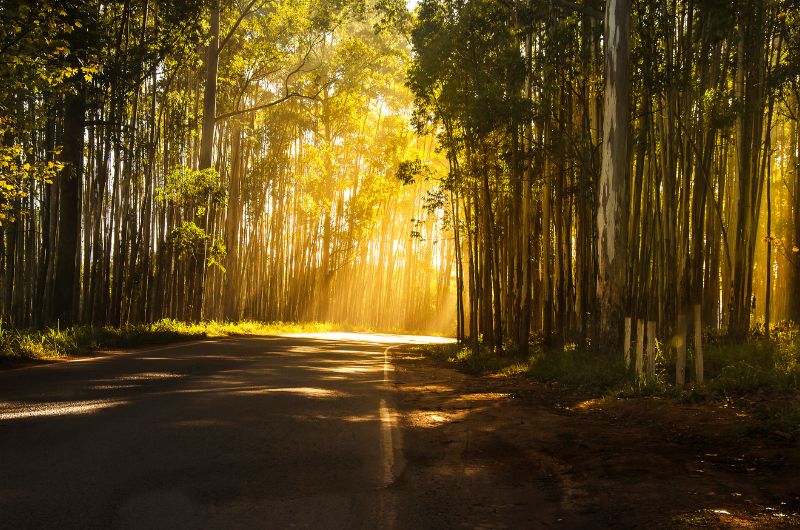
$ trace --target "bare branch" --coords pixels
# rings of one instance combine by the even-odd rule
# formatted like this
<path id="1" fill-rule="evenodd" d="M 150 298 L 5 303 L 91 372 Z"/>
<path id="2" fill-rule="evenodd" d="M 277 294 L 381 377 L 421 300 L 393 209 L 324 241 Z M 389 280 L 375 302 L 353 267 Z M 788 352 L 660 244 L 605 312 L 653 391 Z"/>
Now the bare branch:
<path id="1" fill-rule="evenodd" d="M 220 121 L 231 117 L 247 113 L 254 112 L 275 106 L 288 100 L 294 98 L 305 99 L 317 101 L 319 100 L 319 93 L 312 95 L 307 95 L 296 92 L 292 92 L 270 102 L 254 106 L 249 108 L 232 111 L 215 116 L 216 121 Z"/>
<path id="2" fill-rule="evenodd" d="M 242 12 L 224 38 L 220 43 L 218 49 L 218 53 L 222 50 L 232 37 L 244 19 L 252 13 L 263 7 L 268 2 L 265 2 L 254 9 L 255 4 L 260 0 L 251 0 Z"/>

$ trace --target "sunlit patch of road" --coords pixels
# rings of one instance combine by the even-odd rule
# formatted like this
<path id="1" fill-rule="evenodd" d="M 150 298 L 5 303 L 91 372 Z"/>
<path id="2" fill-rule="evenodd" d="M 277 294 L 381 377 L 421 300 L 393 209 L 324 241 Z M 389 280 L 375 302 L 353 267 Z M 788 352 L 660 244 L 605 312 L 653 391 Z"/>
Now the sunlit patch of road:
<path id="1" fill-rule="evenodd" d="M 294 394 L 300 396 L 314 398 L 320 398 L 343 397 L 347 396 L 347 393 L 322 388 L 308 387 L 290 387 L 288 388 L 263 388 L 257 389 L 239 390 L 238 393 L 245 394 L 260 394 L 281 393 Z"/>
<path id="2" fill-rule="evenodd" d="M 345 341 L 366 342 L 380 344 L 409 344 L 413 345 L 426 344 L 445 344 L 457 342 L 454 338 L 434 336 L 373 333 L 333 332 L 323 332 L 319 333 L 283 334 L 279 336 L 302 338 L 306 338 L 330 341 Z"/>
<path id="3" fill-rule="evenodd" d="M 118 406 L 124 404 L 125 400 L 102 399 L 100 400 L 87 400 L 60 402 L 38 403 L 26 403 L 0 402 L 0 420 L 8 420 L 47 416 L 75 415 L 95 413 L 99 410 Z"/>

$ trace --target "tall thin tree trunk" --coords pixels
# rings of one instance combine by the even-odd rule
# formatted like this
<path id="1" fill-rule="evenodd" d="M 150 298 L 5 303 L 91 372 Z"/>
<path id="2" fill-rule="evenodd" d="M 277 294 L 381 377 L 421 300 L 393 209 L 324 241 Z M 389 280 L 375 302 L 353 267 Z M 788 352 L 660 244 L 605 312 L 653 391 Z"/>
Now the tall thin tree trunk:
<path id="1" fill-rule="evenodd" d="M 80 213 L 81 201 L 86 100 L 84 87 L 81 83 L 75 94 L 70 95 L 66 98 L 64 117 L 64 131 L 62 157 L 65 165 L 60 175 L 60 194 L 58 236 L 54 289 L 54 297 L 52 321 L 58 321 L 64 324 L 73 322 L 76 317 L 77 301 L 75 296 L 78 268 L 78 260 L 80 245 Z"/>
<path id="2" fill-rule="evenodd" d="M 628 166 L 629 76 L 630 0 L 607 0 L 605 14 L 605 90 L 603 126 L 602 167 L 598 189 L 597 214 L 598 244 L 598 275 L 597 292 L 600 320 L 598 341 L 602 339 L 602 347 L 617 348 L 621 345 L 621 333 L 625 282 L 626 240 L 626 185 Z"/>

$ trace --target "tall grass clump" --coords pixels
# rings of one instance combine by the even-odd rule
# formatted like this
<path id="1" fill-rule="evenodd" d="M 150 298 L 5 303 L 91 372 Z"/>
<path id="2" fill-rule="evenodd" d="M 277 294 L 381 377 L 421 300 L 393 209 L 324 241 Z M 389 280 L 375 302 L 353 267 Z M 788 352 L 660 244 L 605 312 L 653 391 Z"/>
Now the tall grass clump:
<path id="1" fill-rule="evenodd" d="M 709 389 L 727 393 L 777 392 L 782 393 L 800 390 L 800 330 L 794 325 L 787 323 L 780 323 L 768 338 L 761 338 L 745 342 L 731 342 L 723 339 L 717 340 L 711 339 L 706 349 L 705 364 Z"/>

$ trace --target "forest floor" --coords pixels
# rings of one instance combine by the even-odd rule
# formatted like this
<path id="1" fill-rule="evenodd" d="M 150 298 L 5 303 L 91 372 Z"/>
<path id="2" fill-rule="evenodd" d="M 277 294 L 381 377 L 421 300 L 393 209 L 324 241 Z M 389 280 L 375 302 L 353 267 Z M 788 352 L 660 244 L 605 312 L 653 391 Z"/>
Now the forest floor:
<path id="1" fill-rule="evenodd" d="M 470 511 L 473 521 L 459 521 L 464 527 L 494 527 L 735 528 L 800 528 L 800 448 L 794 434 L 776 429 L 769 413 L 797 403 L 797 397 L 765 397 L 694 404 L 667 397 L 603 399 L 601 393 L 541 383 L 526 377 L 474 376 L 454 370 L 451 365 L 423 357 L 419 352 L 393 350 L 399 405 L 403 425 L 406 468 L 402 479 L 416 488 L 416 501 L 421 511 L 444 511 L 455 496 L 439 491 L 442 474 L 458 474 L 464 483 L 464 500 L 482 498 Z M 491 479 L 501 472 L 504 480 Z"/>

